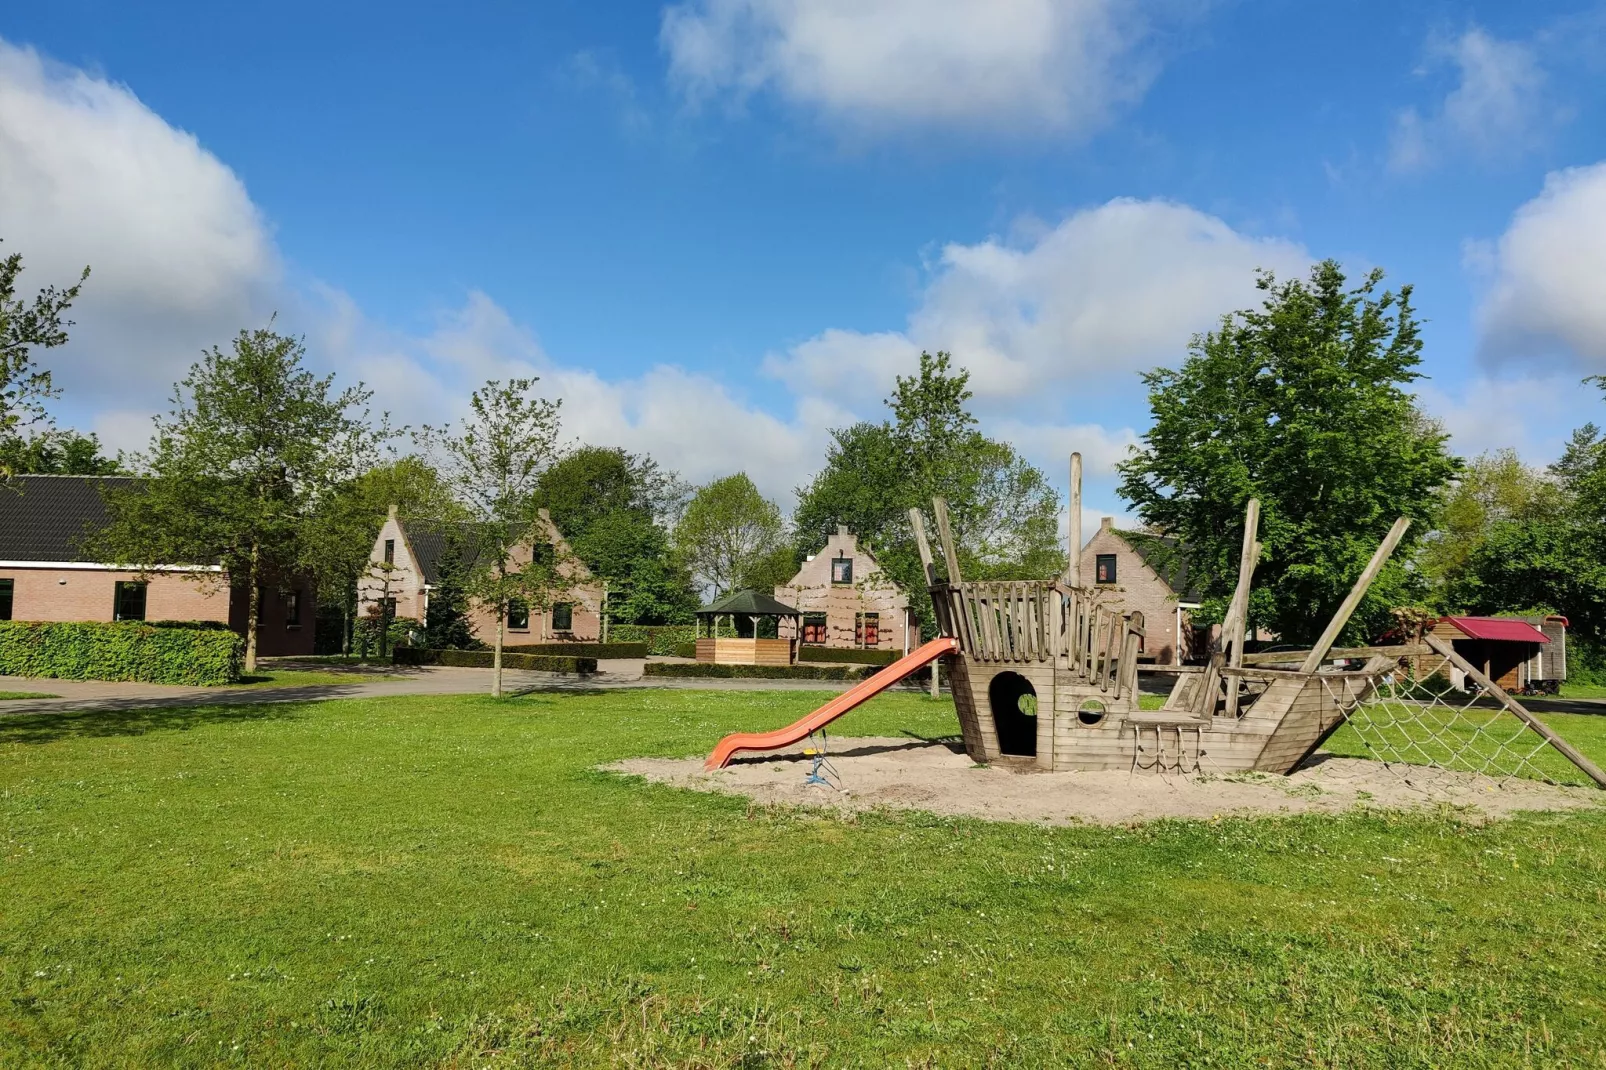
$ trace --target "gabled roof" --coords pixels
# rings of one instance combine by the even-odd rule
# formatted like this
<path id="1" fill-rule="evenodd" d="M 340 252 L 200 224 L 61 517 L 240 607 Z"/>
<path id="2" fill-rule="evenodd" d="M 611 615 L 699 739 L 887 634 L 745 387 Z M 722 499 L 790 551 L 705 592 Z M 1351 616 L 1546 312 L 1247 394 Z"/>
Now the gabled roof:
<path id="1" fill-rule="evenodd" d="M 751 589 L 744 589 L 733 593 L 697 611 L 698 615 L 731 614 L 757 616 L 801 616 L 800 611 L 784 604 L 767 594 Z"/>
<path id="2" fill-rule="evenodd" d="M 1489 640 L 1528 643 L 1548 643 L 1550 639 L 1532 625 L 1520 619 L 1486 617 L 1448 616 L 1440 620 L 1450 624 L 1471 638 Z"/>
<path id="3" fill-rule="evenodd" d="M 455 522 L 398 518 L 398 523 L 412 551 L 415 561 L 426 584 L 435 585 L 439 583 L 441 566 L 453 543 L 464 564 L 471 569 L 479 564 L 481 554 L 493 550 L 494 540 L 487 537 L 494 532 L 490 525 L 471 522 Z M 532 522 L 532 530 L 544 526 L 548 543 L 563 545 L 565 553 L 572 553 L 563 537 L 549 518 L 543 515 Z M 589 569 L 576 558 L 571 558 L 574 572 L 570 579 L 582 581 L 592 579 Z"/>
<path id="4" fill-rule="evenodd" d="M 110 519 L 101 488 L 125 489 L 139 486 L 142 481 L 136 477 L 102 476 L 22 475 L 0 483 L 0 561 L 81 562 L 89 560 L 82 548 L 86 539 L 105 529 Z"/>
<path id="5" fill-rule="evenodd" d="M 1194 578 L 1190 573 L 1184 550 L 1179 540 L 1174 537 L 1129 530 L 1111 529 L 1113 533 L 1129 544 L 1142 560 L 1172 589 L 1180 602 L 1195 603 L 1202 601 L 1203 595 L 1194 585 Z"/>

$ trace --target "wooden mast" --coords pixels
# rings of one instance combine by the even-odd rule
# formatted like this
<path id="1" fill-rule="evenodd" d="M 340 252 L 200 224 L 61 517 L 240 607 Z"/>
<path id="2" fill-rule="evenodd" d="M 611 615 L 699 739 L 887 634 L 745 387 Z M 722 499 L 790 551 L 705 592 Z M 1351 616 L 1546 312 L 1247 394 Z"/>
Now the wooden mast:
<path id="1" fill-rule="evenodd" d="M 1260 509 L 1258 499 L 1251 498 L 1247 505 L 1238 581 L 1227 618 L 1224 639 L 1227 645 L 1227 664 L 1233 668 L 1241 668 L 1243 661 L 1247 619 L 1247 609 L 1253 573 L 1261 551 L 1261 545 L 1257 540 Z M 1228 677 L 1225 715 L 1232 718 L 1238 716 L 1240 681 L 1239 677 Z"/>
<path id="2" fill-rule="evenodd" d="M 1082 546 L 1081 530 L 1082 512 L 1082 458 L 1080 452 L 1073 452 L 1070 459 L 1069 514 L 1069 553 L 1067 575 L 1069 585 L 1078 588 L 1082 586 L 1081 552 Z"/>

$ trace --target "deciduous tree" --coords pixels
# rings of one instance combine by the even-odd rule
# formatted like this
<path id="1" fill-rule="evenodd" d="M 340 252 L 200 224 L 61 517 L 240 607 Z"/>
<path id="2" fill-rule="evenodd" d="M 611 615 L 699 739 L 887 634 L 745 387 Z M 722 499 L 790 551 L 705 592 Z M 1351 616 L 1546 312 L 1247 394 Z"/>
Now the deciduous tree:
<path id="1" fill-rule="evenodd" d="M 1415 599 L 1418 583 L 1409 566 L 1415 543 L 1432 527 L 1443 487 L 1458 469 L 1441 428 L 1420 413 L 1409 387 L 1420 377 L 1421 343 L 1408 285 L 1396 293 L 1380 291 L 1380 270 L 1350 289 L 1338 264 L 1329 260 L 1313 267 L 1308 280 L 1277 281 L 1268 273 L 1259 276 L 1264 305 L 1226 317 L 1218 329 L 1195 339 L 1182 366 L 1145 374 L 1153 420 L 1139 451 L 1121 466 L 1121 491 L 1151 528 L 1180 538 L 1194 573 L 1204 582 L 1208 610 L 1219 617 L 1235 583 L 1246 502 L 1260 499 L 1262 556 L 1248 618 L 1293 643 L 1315 638 L 1397 516 L 1409 515 L 1415 522 L 1348 629 L 1352 637 L 1386 630 L 1390 606 Z"/>
<path id="2" fill-rule="evenodd" d="M 31 303 L 17 295 L 18 279 L 24 269 L 21 254 L 14 253 L 0 260 L 0 478 L 5 478 L 29 459 L 29 439 L 50 432 L 50 422 L 43 401 L 58 395 L 49 370 L 39 366 L 34 351 L 65 345 L 70 321 L 64 318 L 90 273 L 86 266 L 77 283 L 65 288 L 48 287 L 36 294 Z"/>
<path id="3" fill-rule="evenodd" d="M 387 420 L 371 421 L 367 405 L 372 393 L 360 385 L 336 391 L 332 375 L 319 378 L 303 366 L 305 351 L 302 341 L 267 329 L 242 331 L 227 352 L 214 346 L 176 387 L 169 415 L 158 418 L 150 450 L 135 458 L 136 468 L 147 477 L 139 488 L 109 494 L 112 523 L 98 540 L 107 559 L 142 568 L 163 564 L 220 565 L 223 573 L 189 572 L 184 575 L 201 583 L 229 582 L 244 587 L 247 600 L 245 671 L 256 669 L 258 601 L 265 586 L 287 584 L 299 570 L 319 507 L 372 465 L 379 444 L 389 435 Z"/>
<path id="4" fill-rule="evenodd" d="M 787 548 L 786 528 L 779 508 L 762 495 L 745 472 L 715 480 L 695 490 L 675 530 L 675 542 L 699 583 L 712 589 L 715 598 L 747 585 L 770 583 L 777 551 Z"/>
<path id="5" fill-rule="evenodd" d="M 475 524 L 478 537 L 473 570 L 465 577 L 464 590 L 496 614 L 492 695 L 500 698 L 503 690 L 502 657 L 509 607 L 521 602 L 533 613 L 542 612 L 568 589 L 564 563 L 552 553 L 535 552 L 528 562 L 519 560 L 518 549 L 530 535 L 537 516 L 540 479 L 559 456 L 560 402 L 534 395 L 535 378 L 513 378 L 504 382 L 491 380 L 472 394 L 469 412 L 454 430 L 430 428 L 424 437 L 438 448 L 442 472 L 455 497 Z"/>

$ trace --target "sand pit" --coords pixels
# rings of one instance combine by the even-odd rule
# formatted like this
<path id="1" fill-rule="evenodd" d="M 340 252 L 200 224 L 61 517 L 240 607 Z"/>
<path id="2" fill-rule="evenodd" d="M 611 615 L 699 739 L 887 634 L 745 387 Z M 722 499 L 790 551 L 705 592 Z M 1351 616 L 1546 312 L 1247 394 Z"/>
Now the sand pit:
<path id="1" fill-rule="evenodd" d="M 1041 772 L 1027 760 L 1007 759 L 982 768 L 974 765 L 958 744 L 891 738 L 833 738 L 830 759 L 840 775 L 841 790 L 804 784 L 810 761 L 797 749 L 739 759 L 723 771 L 704 773 L 701 759 L 630 759 L 604 768 L 696 790 L 744 795 L 758 802 L 858 810 L 887 807 L 998 820 L 1056 824 L 1122 824 L 1156 819 L 1336 812 L 1358 806 L 1393 809 L 1454 808 L 1473 821 L 1497 818 L 1518 811 L 1586 808 L 1606 804 L 1606 792 L 1525 781 L 1494 782 L 1485 778 L 1422 767 L 1404 773 L 1372 761 L 1320 755 L 1288 777 L 1255 773 L 1189 777 L 1119 772 Z"/>

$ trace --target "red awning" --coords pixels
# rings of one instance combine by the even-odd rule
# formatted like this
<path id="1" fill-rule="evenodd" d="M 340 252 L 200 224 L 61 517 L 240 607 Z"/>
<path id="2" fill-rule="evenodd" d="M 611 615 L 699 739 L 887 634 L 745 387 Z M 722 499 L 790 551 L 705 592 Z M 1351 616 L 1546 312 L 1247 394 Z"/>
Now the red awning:
<path id="1" fill-rule="evenodd" d="M 1550 639 L 1526 621 L 1506 618 L 1451 616 L 1441 619 L 1456 627 L 1471 638 L 1526 643 L 1548 643 Z"/>

